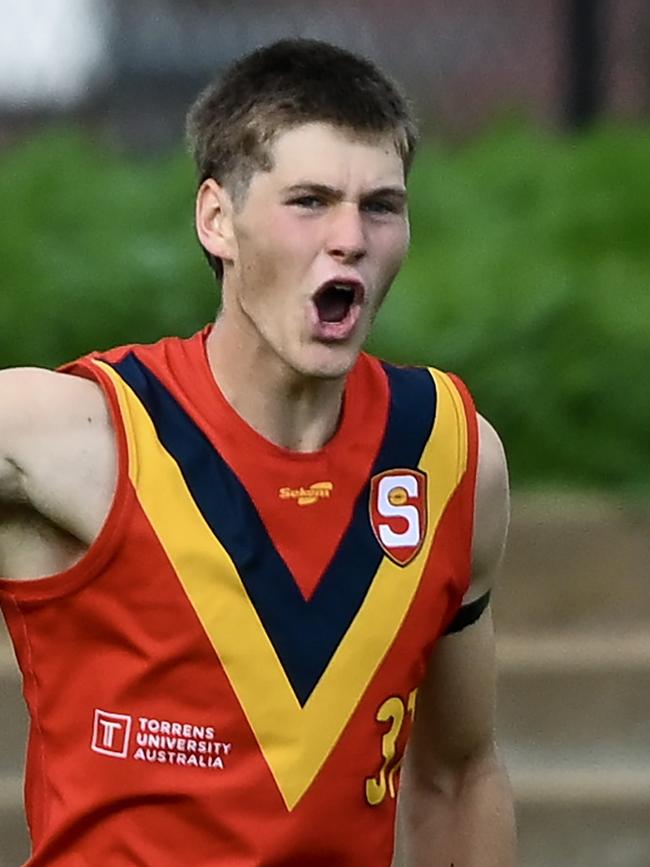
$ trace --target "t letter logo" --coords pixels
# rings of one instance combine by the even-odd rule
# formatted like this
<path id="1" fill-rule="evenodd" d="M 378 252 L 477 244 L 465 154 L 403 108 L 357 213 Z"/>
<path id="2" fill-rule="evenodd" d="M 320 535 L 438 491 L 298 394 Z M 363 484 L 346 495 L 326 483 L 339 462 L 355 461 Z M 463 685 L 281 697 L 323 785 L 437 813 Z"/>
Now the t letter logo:
<path id="1" fill-rule="evenodd" d="M 94 718 L 93 737 L 91 747 L 93 751 L 102 754 L 122 758 L 127 758 L 132 721 L 131 716 L 111 713 L 96 709 Z"/>

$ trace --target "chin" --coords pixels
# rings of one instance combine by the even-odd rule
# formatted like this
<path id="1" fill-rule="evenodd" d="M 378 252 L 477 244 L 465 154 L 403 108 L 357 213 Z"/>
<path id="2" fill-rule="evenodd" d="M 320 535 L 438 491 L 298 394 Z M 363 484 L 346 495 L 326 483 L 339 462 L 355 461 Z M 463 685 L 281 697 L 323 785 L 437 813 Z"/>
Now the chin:
<path id="1" fill-rule="evenodd" d="M 294 365 L 295 369 L 306 376 L 321 379 L 339 379 L 347 375 L 353 369 L 360 352 L 360 347 L 354 347 L 342 345 L 336 345 L 318 344 L 303 355 L 299 364 Z"/>

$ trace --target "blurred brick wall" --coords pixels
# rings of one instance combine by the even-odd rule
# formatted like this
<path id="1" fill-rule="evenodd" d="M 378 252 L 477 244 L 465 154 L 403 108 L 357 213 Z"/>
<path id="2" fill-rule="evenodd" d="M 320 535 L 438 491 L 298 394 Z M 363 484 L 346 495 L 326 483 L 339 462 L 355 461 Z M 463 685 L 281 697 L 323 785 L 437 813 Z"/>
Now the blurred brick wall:
<path id="1" fill-rule="evenodd" d="M 116 73 L 133 75 L 137 64 L 155 77 L 171 69 L 191 71 L 195 79 L 204 81 L 215 67 L 223 66 L 245 51 L 287 35 L 300 35 L 330 40 L 370 56 L 401 80 L 415 99 L 420 115 L 445 134 L 455 136 L 477 130 L 496 114 L 513 111 L 538 119 L 555 120 L 562 87 L 558 74 L 562 64 L 562 23 L 557 0 L 528 0 L 517 4 L 504 0 L 404 0 L 398 6 L 389 0 L 313 0 L 309 4 L 290 2 L 255 3 L 245 0 L 227 6 L 195 0 L 179 3 L 172 0 L 113 0 L 117 25 L 114 34 L 115 53 L 119 58 Z"/>
<path id="2" fill-rule="evenodd" d="M 607 43 L 606 68 L 608 72 L 608 85 L 606 91 L 606 101 L 608 110 L 620 117 L 634 119 L 641 117 L 647 118 L 650 113 L 650 3 L 646 0 L 616 0 L 612 5 L 611 25 Z"/>
<path id="3" fill-rule="evenodd" d="M 74 0 L 86 10 L 77 30 L 71 24 L 57 37 L 48 38 L 45 14 L 36 28 L 32 16 L 11 14 L 13 0 L 0 0 L 0 12 L 4 26 L 0 46 L 21 46 L 14 63 L 0 64 L 0 137 L 28 118 L 30 122 L 62 113 L 77 115 L 118 137 L 128 136 L 136 143 L 163 145 L 178 140 L 183 111 L 193 94 L 206 80 L 242 53 L 280 37 L 301 35 L 329 40 L 371 56 L 402 81 L 414 97 L 421 118 L 442 134 L 453 139 L 475 132 L 496 116 L 513 113 L 550 126 L 562 123 L 567 75 L 566 0 L 402 0 L 398 5 L 392 0 L 259 0 Z M 603 0 L 606 21 L 604 61 L 605 103 L 607 114 L 633 120 L 647 117 L 650 106 L 650 3 L 646 0 Z M 94 15 L 97 42 L 96 69 L 83 67 L 84 82 L 75 103 L 68 99 L 34 98 L 52 79 L 52 56 L 70 57 L 76 50 L 83 55 L 89 39 L 88 17 Z M 10 101 L 12 69 L 24 92 L 26 76 L 33 76 L 33 97 Z M 63 0 L 42 0 L 46 8 Z"/>
<path id="4" fill-rule="evenodd" d="M 377 4 L 365 4 L 375 9 L 377 31 L 382 43 L 381 53 L 388 65 L 416 94 L 423 115 L 432 119 L 444 132 L 454 134 L 471 132 L 482 126 L 494 116 L 512 111 L 540 120 L 555 118 L 561 90 L 558 73 L 562 62 L 562 26 L 557 0 L 526 0 L 520 3 L 498 0 L 486 3 L 479 0 L 407 0 L 400 5 L 400 19 L 391 21 L 389 0 L 382 0 Z"/>

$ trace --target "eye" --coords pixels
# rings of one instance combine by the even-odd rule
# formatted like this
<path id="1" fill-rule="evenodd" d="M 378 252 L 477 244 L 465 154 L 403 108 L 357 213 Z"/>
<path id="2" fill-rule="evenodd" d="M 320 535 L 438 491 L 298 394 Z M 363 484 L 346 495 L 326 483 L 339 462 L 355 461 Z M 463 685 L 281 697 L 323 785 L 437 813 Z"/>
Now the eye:
<path id="1" fill-rule="evenodd" d="M 362 204 L 364 210 L 372 214 L 379 215 L 400 213 L 401 209 L 394 202 L 386 200 L 370 200 Z"/>
<path id="2" fill-rule="evenodd" d="M 288 204 L 309 210 L 315 210 L 325 205 L 325 200 L 319 196 L 311 194 L 312 195 L 304 195 L 296 197 L 290 200 Z"/>

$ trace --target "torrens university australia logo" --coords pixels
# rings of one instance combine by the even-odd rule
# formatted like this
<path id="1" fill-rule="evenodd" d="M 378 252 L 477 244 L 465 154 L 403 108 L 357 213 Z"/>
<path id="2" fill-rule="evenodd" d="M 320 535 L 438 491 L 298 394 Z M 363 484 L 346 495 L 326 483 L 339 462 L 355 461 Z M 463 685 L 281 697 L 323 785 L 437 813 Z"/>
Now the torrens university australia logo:
<path id="1" fill-rule="evenodd" d="M 214 727 L 159 719 L 142 716 L 137 717 L 95 709 L 94 714 L 91 748 L 94 752 L 114 758 L 189 767 L 223 770 L 231 753 L 232 744 L 218 740 Z"/>
<path id="2" fill-rule="evenodd" d="M 323 481 L 312 484 L 307 487 L 292 488 L 288 487 L 283 487 L 279 489 L 278 493 L 280 500 L 293 500 L 300 506 L 304 506 L 313 504 L 320 500 L 329 499 L 334 487 L 333 483 L 329 481 Z"/>
<path id="3" fill-rule="evenodd" d="M 378 474 L 371 479 L 371 485 L 369 509 L 371 526 L 379 543 L 387 555 L 398 565 L 404 566 L 413 560 L 420 550 L 427 530 L 427 479 L 425 474 L 417 470 L 394 469 Z"/>

